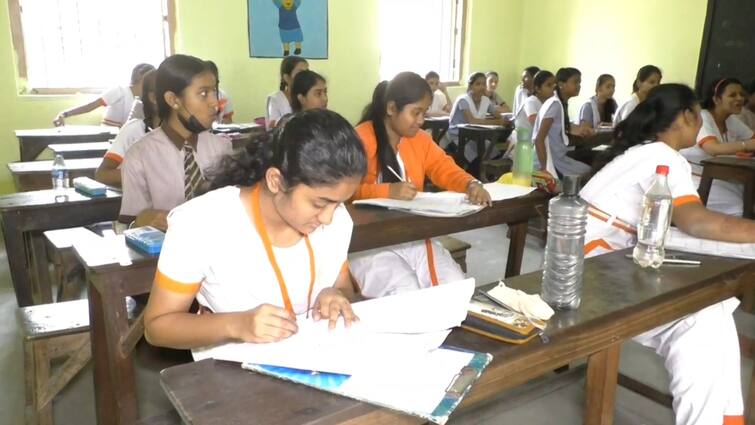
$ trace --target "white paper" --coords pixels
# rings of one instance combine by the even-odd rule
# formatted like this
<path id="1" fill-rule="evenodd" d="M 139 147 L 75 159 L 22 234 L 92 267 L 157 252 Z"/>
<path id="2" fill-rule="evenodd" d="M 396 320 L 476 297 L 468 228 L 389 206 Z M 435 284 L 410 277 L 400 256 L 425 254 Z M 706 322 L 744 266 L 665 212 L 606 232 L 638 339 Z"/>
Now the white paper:
<path id="1" fill-rule="evenodd" d="M 532 192 L 536 188 L 532 187 L 528 187 L 517 185 L 497 183 L 496 181 L 491 183 L 484 184 L 484 188 L 488 191 L 493 201 L 499 201 L 524 196 Z"/>
<path id="2" fill-rule="evenodd" d="M 500 125 L 488 124 L 458 124 L 457 127 L 462 128 L 477 128 L 493 130 L 499 130 L 504 128 L 504 127 Z"/>
<path id="3" fill-rule="evenodd" d="M 484 208 L 484 206 L 471 204 L 466 199 L 466 195 L 462 193 L 452 192 L 445 191 L 436 193 L 419 192 L 415 198 L 409 201 L 383 198 L 366 199 L 354 201 L 354 204 L 381 206 L 390 209 L 403 211 L 417 215 L 436 217 L 459 217 L 469 215 L 477 212 Z"/>
<path id="4" fill-rule="evenodd" d="M 88 237 L 77 240 L 73 243 L 73 247 L 89 266 L 97 266 L 117 263 L 123 266 L 132 264 L 130 257 L 128 248 L 126 244 L 124 235 L 114 235 L 106 237 L 101 237 L 91 232 L 94 237 Z"/>
<path id="5" fill-rule="evenodd" d="M 76 227 L 74 228 L 52 230 L 44 232 L 45 237 L 54 245 L 59 248 L 68 248 L 72 247 L 75 241 L 82 241 L 97 240 L 101 237 L 85 227 Z"/>
<path id="6" fill-rule="evenodd" d="M 687 234 L 676 228 L 670 228 L 666 236 L 665 248 L 675 250 L 694 253 L 736 258 L 751 259 L 755 259 L 755 243 L 737 243 L 725 242 L 696 238 Z"/>

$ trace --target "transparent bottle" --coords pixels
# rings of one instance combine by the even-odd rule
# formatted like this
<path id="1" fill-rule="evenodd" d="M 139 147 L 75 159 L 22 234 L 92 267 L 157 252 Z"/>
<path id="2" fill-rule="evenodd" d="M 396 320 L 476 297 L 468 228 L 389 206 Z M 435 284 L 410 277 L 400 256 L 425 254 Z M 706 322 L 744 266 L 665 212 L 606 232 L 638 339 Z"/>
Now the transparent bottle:
<path id="1" fill-rule="evenodd" d="M 60 154 L 56 154 L 51 171 L 52 187 L 55 192 L 56 200 L 60 197 L 67 197 L 66 190 L 69 186 L 69 175 L 63 156 Z"/>
<path id="2" fill-rule="evenodd" d="M 667 180 L 669 167 L 665 165 L 659 165 L 656 169 L 655 181 L 643 196 L 642 205 L 643 211 L 637 226 L 637 243 L 633 252 L 634 262 L 644 268 L 648 267 L 659 268 L 663 262 L 665 255 L 664 245 L 666 235 L 670 225 L 672 212 L 672 197 Z"/>
<path id="3" fill-rule="evenodd" d="M 587 203 L 579 197 L 579 177 L 573 176 L 566 176 L 563 181 L 563 190 L 560 195 L 549 202 L 548 232 L 546 245 L 541 288 L 541 295 L 544 301 L 554 308 L 559 309 L 576 309 L 580 306 L 584 255 L 584 240 L 587 218 Z"/>
<path id="4" fill-rule="evenodd" d="M 530 187 L 531 183 L 532 174 L 534 167 L 534 146 L 531 137 L 531 130 L 527 128 L 522 127 L 516 129 L 517 137 L 517 141 L 514 154 L 513 175 L 513 184 Z"/>

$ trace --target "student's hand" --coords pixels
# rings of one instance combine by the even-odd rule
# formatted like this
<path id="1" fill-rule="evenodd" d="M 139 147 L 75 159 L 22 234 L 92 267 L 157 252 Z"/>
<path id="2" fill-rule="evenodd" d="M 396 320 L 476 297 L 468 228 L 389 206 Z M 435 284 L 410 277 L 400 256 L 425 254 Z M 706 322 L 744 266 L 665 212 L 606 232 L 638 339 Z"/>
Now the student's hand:
<path id="1" fill-rule="evenodd" d="M 322 319 L 329 319 L 329 329 L 335 329 L 339 317 L 343 317 L 344 323 L 346 327 L 359 320 L 357 316 L 354 314 L 349 301 L 339 289 L 331 287 L 323 289 L 316 298 L 313 309 L 313 317 L 316 322 Z"/>
<path id="2" fill-rule="evenodd" d="M 65 117 L 63 112 L 59 113 L 53 121 L 54 126 L 58 127 L 61 126 L 65 125 L 65 120 L 64 122 Z"/>
<path id="3" fill-rule="evenodd" d="M 468 184 L 466 193 L 468 198 L 469 202 L 473 204 L 478 205 L 492 206 L 492 200 L 487 190 L 478 182 L 473 180 Z"/>
<path id="4" fill-rule="evenodd" d="M 396 183 L 391 183 L 389 186 L 389 198 L 393 199 L 404 200 L 410 200 L 414 199 L 417 193 L 417 189 L 412 183 L 406 182 L 400 182 Z"/>
<path id="5" fill-rule="evenodd" d="M 254 343 L 265 343 L 276 342 L 289 337 L 297 332 L 298 328 L 295 316 L 283 308 L 267 304 L 262 304 L 254 309 L 239 313 L 234 317 L 235 319 L 231 324 L 229 330 L 230 336 L 235 340 Z"/>
<path id="6" fill-rule="evenodd" d="M 141 212 L 136 218 L 133 227 L 151 226 L 163 231 L 163 232 L 167 231 L 168 226 L 167 219 L 168 211 L 153 209 L 148 209 Z"/>

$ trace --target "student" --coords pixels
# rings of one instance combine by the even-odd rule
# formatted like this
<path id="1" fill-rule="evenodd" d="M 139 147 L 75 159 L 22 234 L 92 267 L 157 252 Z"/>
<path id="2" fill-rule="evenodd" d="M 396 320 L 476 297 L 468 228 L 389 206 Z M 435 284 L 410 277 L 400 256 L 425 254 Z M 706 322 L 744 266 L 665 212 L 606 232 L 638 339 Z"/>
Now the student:
<path id="1" fill-rule="evenodd" d="M 105 105 L 106 110 L 102 120 L 102 124 L 111 126 L 120 127 L 126 122 L 131 112 L 135 97 L 142 92 L 142 80 L 145 73 L 156 68 L 150 64 L 142 63 L 134 67 L 131 75 L 130 86 L 126 87 L 114 87 L 106 91 L 98 98 L 91 102 L 72 108 L 63 111 L 58 114 L 52 123 L 56 126 L 61 126 L 65 124 L 65 119 L 74 116 L 87 113 Z"/>
<path id="2" fill-rule="evenodd" d="M 617 104 L 613 97 L 615 90 L 615 80 L 613 76 L 609 74 L 603 74 L 598 77 L 596 85 L 596 94 L 587 101 L 580 109 L 579 120 L 581 124 L 594 129 L 603 124 L 612 125 L 613 120 L 613 116 L 617 108 Z"/>
<path id="3" fill-rule="evenodd" d="M 223 156 L 231 153 L 231 144 L 228 139 L 207 132 L 217 114 L 218 104 L 215 76 L 206 63 L 196 57 L 184 55 L 174 55 L 165 59 L 156 72 L 156 96 L 161 125 L 127 151 L 122 169 L 123 191 L 119 221 L 137 226 L 151 225 L 164 230 L 167 226 L 166 216 L 169 210 L 192 198 L 200 191 L 209 170 L 216 166 Z"/>
<path id="4" fill-rule="evenodd" d="M 296 74 L 301 71 L 309 68 L 308 62 L 304 58 L 297 56 L 287 56 L 282 60 L 280 68 L 280 86 L 278 91 L 268 96 L 266 103 L 266 114 L 265 118 L 266 128 L 269 130 L 275 127 L 280 118 L 292 112 L 291 107 L 291 100 L 290 87 Z"/>
<path id="5" fill-rule="evenodd" d="M 145 337 L 153 345 L 194 350 L 195 359 L 213 355 L 205 348 L 233 342 L 268 343 L 282 340 L 297 332 L 297 325 L 306 320 L 329 320 L 331 328 L 341 316 L 347 326 L 357 319 L 352 311 L 348 297 L 353 296 L 346 261 L 353 224 L 343 202 L 350 198 L 358 186 L 366 168 L 364 150 L 351 125 L 336 113 L 321 108 L 296 114 L 275 131 L 270 142 L 248 144 L 245 150 L 224 162 L 213 184 L 218 189 L 192 200 L 172 211 L 154 282 L 145 312 Z M 196 298 L 202 314 L 189 313 L 189 308 Z"/>
<path id="6" fill-rule="evenodd" d="M 160 125 L 160 119 L 158 114 L 155 83 L 157 71 L 151 70 L 144 74 L 140 96 L 144 101 L 142 106 L 144 119 L 130 119 L 119 131 L 95 173 L 95 179 L 103 184 L 120 187 L 122 182 L 120 169 L 127 151 L 148 133 Z"/>
<path id="7" fill-rule="evenodd" d="M 660 84 L 662 77 L 661 69 L 653 65 L 645 65 L 639 69 L 636 78 L 633 83 L 633 91 L 632 96 L 619 107 L 614 116 L 613 123 L 616 125 L 625 119 L 634 109 L 641 102 L 645 99 L 652 88 Z"/>
<path id="8" fill-rule="evenodd" d="M 477 204 L 491 204 L 490 196 L 481 183 L 461 169 L 432 139 L 428 134 L 420 130 L 424 120 L 424 112 L 431 103 L 432 93 L 431 88 L 421 76 L 410 72 L 401 72 L 390 81 L 381 82 L 375 89 L 371 103 L 366 107 L 360 123 L 356 129 L 364 145 L 367 157 L 367 172 L 354 198 L 384 198 L 411 200 L 424 186 L 426 176 L 436 185 L 443 189 L 467 194 L 470 202 Z M 363 295 L 370 298 L 399 293 L 463 279 L 465 275 L 446 249 L 437 241 L 426 240 L 406 243 L 352 255 L 350 259 L 351 272 L 361 288 Z"/>
<path id="9" fill-rule="evenodd" d="M 751 129 L 755 132 L 755 79 L 753 79 L 747 87 L 746 92 L 747 98 L 741 113 L 737 117 L 744 123 Z"/>
<path id="10" fill-rule="evenodd" d="M 544 70 L 540 70 L 534 75 L 532 91 L 534 93 L 524 101 L 517 112 L 515 118 L 515 125 L 517 129 L 525 128 L 531 131 L 536 120 L 537 114 L 545 101 L 554 95 L 556 81 L 555 77 L 550 71 Z"/>
<path id="11" fill-rule="evenodd" d="M 486 72 L 486 91 L 485 95 L 489 98 L 492 104 L 498 108 L 498 113 L 504 113 L 511 112 L 511 110 L 504 100 L 497 94 L 496 90 L 498 86 L 499 82 L 499 76 L 497 72 L 493 71 Z"/>
<path id="12" fill-rule="evenodd" d="M 570 122 L 568 111 L 568 100 L 573 97 L 578 96 L 581 88 L 581 72 L 575 68 L 560 68 L 555 75 L 556 83 L 555 90 L 556 94 L 545 101 L 537 115 L 533 130 L 533 140 L 535 145 L 537 159 L 542 171 L 546 171 L 554 177 L 560 178 L 566 175 L 587 175 L 592 168 L 588 165 L 567 156 L 569 149 L 569 135 L 588 137 L 593 134 L 591 128 L 575 125 Z"/>
<path id="13" fill-rule="evenodd" d="M 585 250 L 586 257 L 630 247 L 636 243 L 636 226 L 642 214 L 642 196 L 653 183 L 657 165 L 669 167 L 668 183 L 673 199 L 672 222 L 678 229 L 695 237 L 734 242 L 755 242 L 755 221 L 732 217 L 710 211 L 702 205 L 691 177 L 689 164 L 677 151 L 693 145 L 701 125 L 700 108 L 690 87 L 678 84 L 663 84 L 651 90 L 647 98 L 615 130 L 616 138 L 607 155 L 610 162 L 595 175 L 580 192 L 580 196 L 589 203 Z M 731 314 L 738 302 L 733 298 L 704 309 L 680 320 L 658 327 L 635 338 L 640 343 L 653 349 L 662 356 L 671 379 L 670 388 L 677 425 L 743 424 L 739 345 L 735 325 Z"/>
<path id="14" fill-rule="evenodd" d="M 484 73 L 480 72 L 475 72 L 468 77 L 467 84 L 467 92 L 458 96 L 454 103 L 449 120 L 449 128 L 448 133 L 451 144 L 458 146 L 458 124 L 474 124 L 507 125 L 509 121 L 500 117 L 496 108 L 485 94 L 486 90 L 486 77 Z M 471 164 L 478 156 L 476 143 L 466 143 L 464 156 Z M 487 114 L 493 114 L 493 118 L 487 118 Z M 486 146 L 491 142 L 486 140 Z"/>
<path id="15" fill-rule="evenodd" d="M 219 88 L 219 71 L 217 66 L 212 60 L 207 60 L 206 62 L 213 73 L 216 79 L 218 86 L 217 90 L 218 100 L 218 113 L 214 122 L 220 124 L 231 124 L 233 120 L 234 109 L 231 100 L 225 92 Z"/>
<path id="16" fill-rule="evenodd" d="M 698 188 L 703 169 L 702 161 L 718 155 L 733 155 L 739 152 L 750 152 L 755 151 L 755 143 L 752 130 L 739 120 L 736 115 L 742 111 L 745 97 L 743 87 L 740 81 L 734 78 L 724 78 L 714 82 L 708 89 L 706 97 L 702 104 L 702 126 L 697 136 L 695 145 L 682 150 L 681 154 L 691 163 L 693 182 Z M 707 202 L 708 209 L 731 215 L 742 215 L 743 188 L 741 184 L 715 179 L 712 185 Z"/>
<path id="17" fill-rule="evenodd" d="M 529 66 L 523 70 L 521 77 L 521 82 L 515 89 L 514 98 L 513 111 L 518 111 L 521 107 L 523 103 L 532 93 L 533 88 L 532 85 L 534 77 L 540 69 L 536 66 Z"/>
<path id="18" fill-rule="evenodd" d="M 451 111 L 451 100 L 445 85 L 440 82 L 439 74 L 433 71 L 431 71 L 426 74 L 425 79 L 429 85 L 433 93 L 432 102 L 427 112 L 427 116 L 447 116 Z"/>
<path id="19" fill-rule="evenodd" d="M 305 70 L 296 74 L 293 80 L 291 91 L 291 105 L 293 113 L 315 109 L 327 109 L 328 101 L 327 86 L 325 78 L 313 71 L 309 70 Z"/>

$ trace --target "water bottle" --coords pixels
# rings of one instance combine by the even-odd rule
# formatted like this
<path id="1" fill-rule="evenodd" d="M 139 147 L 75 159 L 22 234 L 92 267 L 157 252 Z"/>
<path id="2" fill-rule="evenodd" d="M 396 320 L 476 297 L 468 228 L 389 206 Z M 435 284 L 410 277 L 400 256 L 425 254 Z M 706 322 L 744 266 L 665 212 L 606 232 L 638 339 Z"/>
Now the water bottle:
<path id="1" fill-rule="evenodd" d="M 56 198 L 63 196 L 64 198 L 66 195 L 66 190 L 69 186 L 69 174 L 64 160 L 62 154 L 57 154 L 53 163 L 51 173 L 52 183 L 52 187 L 55 192 Z"/>
<path id="2" fill-rule="evenodd" d="M 550 200 L 549 206 L 548 231 L 541 288 L 541 295 L 544 301 L 554 308 L 559 309 L 576 309 L 580 306 L 584 255 L 584 238 L 587 219 L 587 203 L 578 196 L 579 188 L 579 176 L 566 176 L 563 181 L 563 192 L 557 197 Z"/>
<path id="3" fill-rule="evenodd" d="M 665 165 L 657 165 L 655 181 L 644 195 L 642 202 L 643 211 L 637 226 L 637 243 L 633 252 L 634 262 L 644 268 L 649 266 L 656 269 L 660 267 L 663 262 L 665 254 L 664 246 L 666 234 L 669 228 L 672 214 L 672 196 L 667 181 L 669 167 Z"/>
<path id="4" fill-rule="evenodd" d="M 527 128 L 517 128 L 517 141 L 514 154 L 513 177 L 512 184 L 529 187 L 531 184 L 532 173 L 534 168 L 534 146 L 531 137 L 531 130 Z"/>

